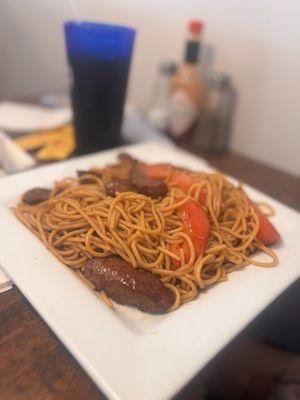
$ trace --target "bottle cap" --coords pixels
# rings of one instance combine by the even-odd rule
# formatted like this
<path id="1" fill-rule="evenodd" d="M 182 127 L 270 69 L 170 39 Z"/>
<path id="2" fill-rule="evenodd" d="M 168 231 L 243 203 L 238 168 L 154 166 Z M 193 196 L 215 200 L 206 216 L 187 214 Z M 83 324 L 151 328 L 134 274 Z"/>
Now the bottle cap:
<path id="1" fill-rule="evenodd" d="M 177 65 L 174 61 L 170 60 L 162 60 L 159 64 L 159 71 L 163 73 L 169 74 L 171 75 L 175 73 L 177 69 Z"/>
<path id="2" fill-rule="evenodd" d="M 201 21 L 197 20 L 190 20 L 188 24 L 188 29 L 190 33 L 195 34 L 199 34 L 203 31 L 204 25 L 205 24 Z"/>
<path id="3" fill-rule="evenodd" d="M 210 73 L 209 78 L 209 82 L 212 86 L 220 88 L 229 86 L 231 82 L 230 76 L 228 74 L 216 71 L 214 71 Z"/>

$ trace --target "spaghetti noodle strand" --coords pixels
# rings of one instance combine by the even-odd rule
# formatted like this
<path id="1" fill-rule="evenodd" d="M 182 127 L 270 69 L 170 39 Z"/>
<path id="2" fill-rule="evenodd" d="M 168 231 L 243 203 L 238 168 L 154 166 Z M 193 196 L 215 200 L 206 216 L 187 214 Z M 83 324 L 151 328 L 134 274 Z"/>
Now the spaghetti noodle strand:
<path id="1" fill-rule="evenodd" d="M 171 311 L 196 298 L 201 290 L 218 282 L 227 281 L 229 273 L 250 264 L 267 267 L 275 266 L 279 261 L 273 250 L 263 245 L 257 238 L 260 227 L 259 218 L 255 210 L 255 205 L 248 200 L 241 188 L 234 185 L 221 174 L 196 173 L 186 172 L 194 182 L 186 192 L 171 186 L 163 198 L 153 199 L 142 194 L 131 192 L 117 193 L 114 198 L 107 195 L 105 189 L 105 174 L 113 174 L 113 167 L 105 167 L 103 177 L 89 174 L 79 177 L 56 182 L 49 199 L 39 204 L 31 205 L 20 202 L 14 209 L 15 215 L 28 229 L 42 241 L 49 251 L 63 263 L 76 271 L 78 276 L 94 289 L 82 273 L 86 261 L 92 257 L 106 257 L 110 255 L 118 255 L 133 266 L 149 271 L 159 278 L 174 293 L 174 302 Z M 205 251 L 201 254 L 197 253 L 195 244 L 187 231 L 179 212 L 191 199 L 201 203 L 209 221 L 210 229 Z M 261 261 L 252 255 L 257 251 L 265 253 L 268 257 L 268 261 Z M 112 308 L 111 302 L 103 290 L 98 295 Z M 259 205 L 267 215 L 274 210 L 261 202 Z M 173 169 L 170 165 L 166 179 L 166 184 L 170 180 Z M 174 252 L 174 245 L 180 251 Z"/>

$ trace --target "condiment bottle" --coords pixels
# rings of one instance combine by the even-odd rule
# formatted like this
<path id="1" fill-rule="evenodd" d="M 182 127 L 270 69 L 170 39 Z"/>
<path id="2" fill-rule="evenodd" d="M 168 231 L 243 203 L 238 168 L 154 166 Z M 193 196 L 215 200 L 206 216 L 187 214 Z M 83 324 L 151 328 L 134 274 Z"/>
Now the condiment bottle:
<path id="1" fill-rule="evenodd" d="M 170 112 L 169 109 L 169 105 L 171 85 L 171 79 L 175 72 L 177 67 L 175 63 L 169 60 L 165 60 L 160 63 L 158 67 L 158 71 L 157 78 L 154 85 L 152 94 L 148 108 L 146 114 L 147 119 L 151 126 L 160 131 L 164 132 L 168 129 Z"/>
<path id="2" fill-rule="evenodd" d="M 199 114 L 204 102 L 204 84 L 199 69 L 198 64 L 200 55 L 203 26 L 202 22 L 193 20 L 188 23 L 188 40 L 186 41 L 184 61 L 180 66 L 172 79 L 170 103 L 170 116 L 169 133 L 175 140 L 179 140 L 187 135 L 191 130 L 197 121 Z"/>
<path id="3" fill-rule="evenodd" d="M 214 72 L 209 75 L 206 91 L 206 101 L 205 106 L 195 130 L 194 141 L 195 146 L 204 150 L 221 152 L 227 150 L 229 146 L 231 129 L 235 105 L 235 92 L 231 84 L 231 81 L 229 75 L 219 72 Z"/>

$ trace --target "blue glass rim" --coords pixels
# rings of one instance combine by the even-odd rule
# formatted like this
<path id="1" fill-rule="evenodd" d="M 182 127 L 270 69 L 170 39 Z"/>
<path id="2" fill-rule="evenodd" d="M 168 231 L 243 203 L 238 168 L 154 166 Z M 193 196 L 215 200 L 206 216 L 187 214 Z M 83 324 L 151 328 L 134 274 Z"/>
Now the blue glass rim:
<path id="1" fill-rule="evenodd" d="M 92 32 L 93 31 L 97 33 L 97 32 L 101 32 L 101 34 L 109 33 L 109 34 L 113 33 L 118 34 L 130 33 L 129 34 L 135 33 L 135 29 L 126 26 L 113 24 L 93 22 L 91 21 L 77 21 L 73 20 L 75 21 L 68 21 L 64 23 L 65 28 L 69 28 L 74 30 L 79 30 L 82 32 L 83 30 Z"/>
<path id="2" fill-rule="evenodd" d="M 77 21 L 67 21 L 64 25 L 66 44 L 69 59 L 75 56 L 87 56 L 95 58 L 109 59 L 120 58 L 130 58 L 132 53 L 135 35 L 135 29 L 125 26 L 110 24 L 93 22 Z"/>

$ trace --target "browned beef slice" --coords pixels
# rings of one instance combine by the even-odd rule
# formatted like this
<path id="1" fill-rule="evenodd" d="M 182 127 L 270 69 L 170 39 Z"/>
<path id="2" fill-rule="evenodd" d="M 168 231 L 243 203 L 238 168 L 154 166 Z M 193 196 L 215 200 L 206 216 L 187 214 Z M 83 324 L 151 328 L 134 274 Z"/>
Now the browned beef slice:
<path id="1" fill-rule="evenodd" d="M 51 193 L 51 189 L 41 188 L 34 188 L 29 190 L 24 193 L 22 198 L 23 202 L 29 205 L 35 205 L 40 203 L 49 199 Z"/>
<path id="2" fill-rule="evenodd" d="M 174 301 L 174 297 L 172 291 L 163 284 L 159 279 L 151 273 L 143 270 L 133 268 L 130 264 L 119 257 L 114 256 L 103 258 L 93 258 L 87 261 L 85 267 L 84 274 L 99 291 L 104 290 L 109 297 L 121 304 L 135 306 L 142 311 L 152 313 L 157 313 L 166 312 L 172 305 Z"/>
<path id="3" fill-rule="evenodd" d="M 130 180 L 115 178 L 105 184 L 107 194 L 112 197 L 115 197 L 117 193 L 120 193 L 130 191 L 134 193 L 135 189 L 130 181 Z"/>
<path id="4" fill-rule="evenodd" d="M 136 187 L 137 192 L 149 196 L 153 198 L 162 197 L 166 195 L 168 189 L 166 184 L 163 181 L 151 179 L 142 174 L 140 170 L 138 165 L 136 165 L 131 169 L 131 173 L 130 175 L 132 184 Z"/>

